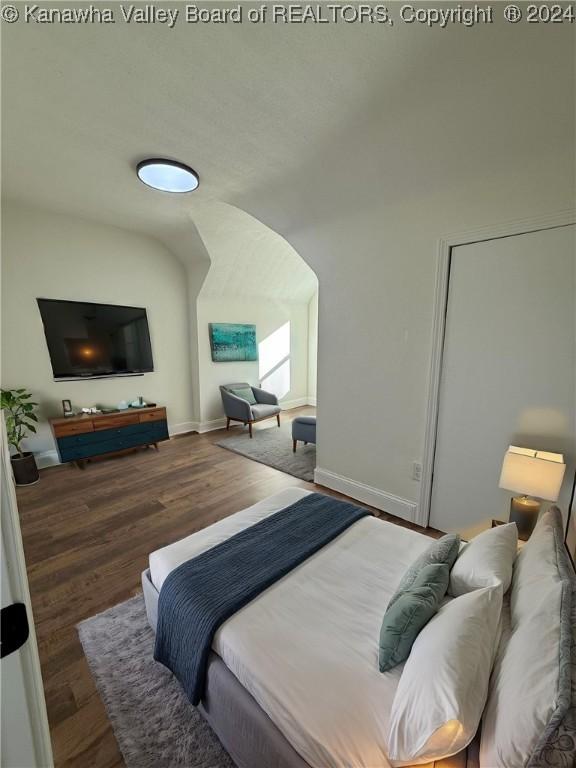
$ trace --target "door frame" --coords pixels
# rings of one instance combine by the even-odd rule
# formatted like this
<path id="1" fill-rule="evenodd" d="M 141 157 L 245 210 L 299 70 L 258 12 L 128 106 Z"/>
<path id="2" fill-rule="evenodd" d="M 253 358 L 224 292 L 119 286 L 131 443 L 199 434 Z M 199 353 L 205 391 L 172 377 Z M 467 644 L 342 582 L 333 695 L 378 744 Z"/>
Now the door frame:
<path id="1" fill-rule="evenodd" d="M 438 240 L 432 334 L 432 348 L 429 369 L 424 444 L 422 458 L 422 472 L 419 499 L 414 522 L 419 525 L 425 527 L 429 526 L 438 422 L 440 389 L 442 371 L 452 252 L 454 247 L 567 226 L 576 224 L 576 211 L 568 209 L 559 212 L 510 221 L 506 223 L 489 225 L 447 235 Z"/>
<path id="2" fill-rule="evenodd" d="M 25 687 L 25 694 L 29 712 L 33 743 L 39 768 L 50 768 L 54 765 L 51 741 L 40 662 L 30 595 L 24 550 L 22 540 L 19 515 L 8 447 L 4 414 L 0 416 L 0 474 L 6 490 L 6 507 L 2 510 L 1 521 L 1 531 L 8 575 L 13 598 L 26 604 L 29 626 L 29 636 L 26 642 L 19 650 Z"/>

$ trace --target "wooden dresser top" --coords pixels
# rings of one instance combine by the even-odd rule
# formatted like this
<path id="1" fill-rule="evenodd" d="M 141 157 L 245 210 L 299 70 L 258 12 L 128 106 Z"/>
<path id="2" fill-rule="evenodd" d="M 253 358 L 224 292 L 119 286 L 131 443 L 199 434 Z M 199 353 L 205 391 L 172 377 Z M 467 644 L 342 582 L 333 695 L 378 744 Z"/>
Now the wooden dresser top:
<path id="1" fill-rule="evenodd" d="M 58 426 L 97 420 L 114 418 L 116 416 L 123 416 L 129 414 L 142 414 L 160 410 L 164 411 L 164 407 L 152 406 L 148 406 L 140 408 L 131 408 L 120 410 L 116 410 L 93 414 L 83 414 L 67 417 L 61 417 L 53 418 L 48 420 L 53 428 Z"/>

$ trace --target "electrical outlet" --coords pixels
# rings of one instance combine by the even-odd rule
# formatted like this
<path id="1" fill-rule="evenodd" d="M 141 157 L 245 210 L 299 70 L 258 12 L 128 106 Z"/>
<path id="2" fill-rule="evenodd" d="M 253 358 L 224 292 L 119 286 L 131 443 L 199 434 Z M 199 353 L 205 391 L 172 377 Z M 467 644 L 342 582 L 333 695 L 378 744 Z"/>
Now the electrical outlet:
<path id="1" fill-rule="evenodd" d="M 422 476 L 422 465 L 420 462 L 414 461 L 412 465 L 412 479 L 416 481 L 420 481 Z"/>

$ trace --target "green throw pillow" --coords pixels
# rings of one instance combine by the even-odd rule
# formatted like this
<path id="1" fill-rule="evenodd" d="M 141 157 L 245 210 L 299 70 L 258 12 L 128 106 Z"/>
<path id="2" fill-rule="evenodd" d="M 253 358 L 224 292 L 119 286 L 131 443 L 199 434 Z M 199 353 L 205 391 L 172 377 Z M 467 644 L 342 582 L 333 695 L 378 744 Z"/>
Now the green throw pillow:
<path id="1" fill-rule="evenodd" d="M 386 672 L 408 658 L 413 644 L 421 630 L 436 613 L 448 587 L 450 568 L 444 563 L 425 565 L 417 576 L 411 588 L 405 591 L 387 608 L 380 631 L 379 652 L 379 672 Z"/>
<path id="2" fill-rule="evenodd" d="M 234 389 L 228 390 L 234 395 L 247 401 L 251 405 L 257 404 L 255 397 L 251 388 L 247 387 L 248 388 Z"/>
<path id="3" fill-rule="evenodd" d="M 460 546 L 460 536 L 457 534 L 447 534 L 437 540 L 414 561 L 404 574 L 397 588 L 388 605 L 388 609 L 407 590 L 411 588 L 421 570 L 427 565 L 432 564 L 443 563 L 447 564 L 450 570 L 459 554 Z"/>

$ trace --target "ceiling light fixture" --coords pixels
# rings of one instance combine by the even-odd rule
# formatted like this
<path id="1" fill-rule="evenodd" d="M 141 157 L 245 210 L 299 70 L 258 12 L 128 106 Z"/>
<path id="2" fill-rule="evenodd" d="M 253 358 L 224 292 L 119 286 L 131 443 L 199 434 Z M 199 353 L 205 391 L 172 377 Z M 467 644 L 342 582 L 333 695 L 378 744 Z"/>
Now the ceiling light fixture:
<path id="1" fill-rule="evenodd" d="M 157 190 L 174 193 L 185 193 L 194 191 L 199 185 L 199 177 L 194 170 L 182 163 L 172 160 L 155 158 L 144 160 L 137 165 L 137 177 L 146 185 Z"/>

